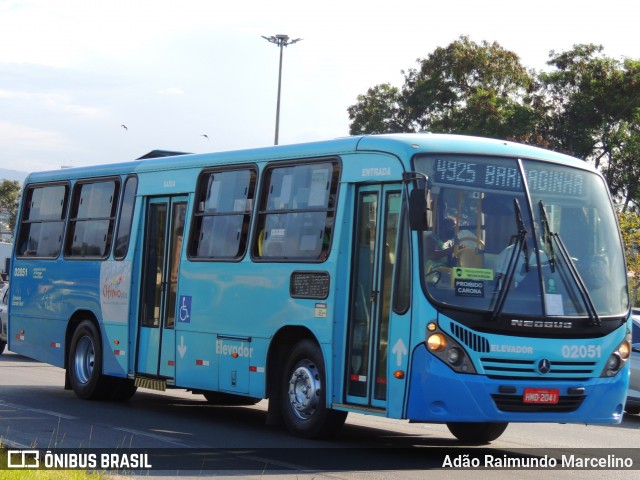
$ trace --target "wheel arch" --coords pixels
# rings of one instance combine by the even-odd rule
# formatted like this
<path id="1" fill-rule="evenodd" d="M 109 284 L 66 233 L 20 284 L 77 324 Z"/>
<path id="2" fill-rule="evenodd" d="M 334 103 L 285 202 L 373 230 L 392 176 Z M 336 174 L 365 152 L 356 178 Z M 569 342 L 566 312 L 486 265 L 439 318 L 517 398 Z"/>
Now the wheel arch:
<path id="1" fill-rule="evenodd" d="M 267 355 L 267 374 L 266 397 L 269 399 L 276 389 L 278 382 L 278 366 L 283 365 L 287 351 L 290 351 L 294 345 L 303 340 L 310 340 L 316 343 L 322 351 L 320 343 L 314 334 L 307 327 L 301 326 L 285 326 L 276 333 L 270 343 Z M 326 365 L 326 360 L 323 358 Z"/>
<path id="2" fill-rule="evenodd" d="M 266 370 L 266 381 L 265 398 L 269 399 L 267 418 L 267 424 L 272 425 L 279 425 L 283 423 L 282 416 L 279 406 L 281 394 L 279 390 L 280 374 L 282 367 L 285 363 L 287 352 L 291 350 L 295 344 L 303 340 L 310 340 L 316 343 L 322 351 L 320 343 L 315 335 L 307 327 L 301 326 L 284 326 L 274 335 L 270 343 L 267 355 Z"/>
<path id="3" fill-rule="evenodd" d="M 100 337 L 100 342 L 102 342 L 102 331 L 95 315 L 91 310 L 77 310 L 69 319 L 65 334 L 65 347 L 64 368 L 68 370 L 69 364 L 70 345 L 75 331 L 81 322 L 85 320 L 88 320 L 94 323 Z M 66 388 L 66 381 L 65 386 Z"/>

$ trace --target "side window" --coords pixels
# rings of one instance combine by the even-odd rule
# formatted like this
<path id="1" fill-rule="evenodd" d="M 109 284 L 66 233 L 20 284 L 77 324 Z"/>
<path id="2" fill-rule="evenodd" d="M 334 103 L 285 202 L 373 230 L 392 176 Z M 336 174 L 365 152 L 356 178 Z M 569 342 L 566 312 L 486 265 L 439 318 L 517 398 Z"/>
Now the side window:
<path id="1" fill-rule="evenodd" d="M 256 242 L 253 249 L 254 256 L 261 259 L 270 259 L 322 261 L 328 256 L 335 214 L 336 195 L 339 175 L 339 163 L 333 159 L 324 162 L 270 167 L 266 170 L 259 212 Z"/>
<path id="2" fill-rule="evenodd" d="M 90 258 L 101 258 L 107 255 L 112 241 L 119 188 L 119 182 L 115 180 L 77 183 L 73 193 L 69 223 L 65 247 L 65 256 L 69 257 Z"/>
<path id="3" fill-rule="evenodd" d="M 137 188 L 137 177 L 128 177 L 125 184 L 117 231 L 114 252 L 114 257 L 119 260 L 123 259 L 126 255 L 128 250 L 135 204 L 135 199 Z"/>
<path id="4" fill-rule="evenodd" d="M 61 249 L 65 218 L 68 201 L 68 185 L 56 184 L 30 187 L 26 190 L 18 237 L 17 256 L 22 257 L 57 258 Z"/>
<path id="5" fill-rule="evenodd" d="M 189 245 L 189 256 L 193 258 L 217 260 L 239 259 L 245 254 L 254 196 L 257 173 L 254 168 L 244 168 L 237 170 L 217 171 L 205 172 L 200 178 L 198 184 L 197 199 L 194 217 L 194 224 Z"/>

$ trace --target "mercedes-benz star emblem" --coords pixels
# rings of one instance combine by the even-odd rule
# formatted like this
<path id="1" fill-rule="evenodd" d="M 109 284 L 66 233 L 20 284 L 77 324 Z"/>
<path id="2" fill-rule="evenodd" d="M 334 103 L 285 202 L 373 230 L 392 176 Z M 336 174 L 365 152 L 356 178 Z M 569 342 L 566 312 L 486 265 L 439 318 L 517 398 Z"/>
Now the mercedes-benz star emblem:
<path id="1" fill-rule="evenodd" d="M 551 363 L 548 359 L 544 358 L 540 360 L 539 361 L 537 367 L 539 373 L 542 374 L 548 374 L 551 369 Z"/>

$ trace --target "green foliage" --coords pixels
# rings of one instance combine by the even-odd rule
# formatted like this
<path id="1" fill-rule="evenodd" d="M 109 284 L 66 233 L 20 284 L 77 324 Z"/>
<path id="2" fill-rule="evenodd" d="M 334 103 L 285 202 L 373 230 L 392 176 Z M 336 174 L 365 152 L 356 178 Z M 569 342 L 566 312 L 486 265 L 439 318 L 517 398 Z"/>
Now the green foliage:
<path id="1" fill-rule="evenodd" d="M 424 60 L 418 60 L 419 68 L 411 69 L 406 72 L 403 90 L 403 101 L 408 118 L 416 128 L 439 132 L 473 133 L 482 132 L 485 136 L 505 138 L 528 132 L 532 113 L 529 95 L 532 85 L 532 78 L 521 64 L 518 56 L 495 43 L 484 42 L 477 44 L 463 36 L 445 48 L 438 48 Z"/>
<path id="2" fill-rule="evenodd" d="M 385 83 L 372 88 L 364 95 L 359 95 L 356 103 L 348 108 L 352 134 L 428 131 L 468 134 L 514 140 L 564 152 L 590 162 L 601 170 L 608 182 L 614 200 L 620 203 L 623 211 L 635 211 L 640 207 L 640 60 L 611 58 L 604 55 L 602 46 L 591 44 L 576 45 L 565 53 L 550 52 L 548 64 L 551 70 L 541 72 L 529 71 L 521 64 L 518 56 L 495 43 L 476 43 L 463 35 L 446 47 L 438 47 L 424 59 L 417 59 L 418 66 L 405 72 L 404 84 L 400 89 Z"/>
<path id="3" fill-rule="evenodd" d="M 615 199 L 623 203 L 625 209 L 635 206 L 640 198 L 638 188 L 638 170 L 640 123 L 640 61 L 630 59 L 620 60 L 604 56 L 602 45 L 575 45 L 571 50 L 558 54 L 551 52 L 548 64 L 555 69 L 550 72 L 542 72 L 539 76 L 540 87 L 536 99 L 544 124 L 542 129 L 551 148 L 592 162 L 605 175 Z"/>
<path id="4" fill-rule="evenodd" d="M 633 305 L 637 305 L 639 300 L 638 295 L 640 288 L 640 217 L 637 213 L 621 212 L 617 215 L 625 247 L 627 266 L 627 270 L 629 273 L 629 286 Z"/>
<path id="5" fill-rule="evenodd" d="M 398 132 L 407 131 L 400 115 L 400 97 L 399 90 L 387 83 L 375 86 L 368 90 L 366 95 L 359 95 L 357 98 L 357 104 L 348 108 L 349 117 L 352 122 L 350 128 L 350 134 L 381 133 Z"/>
<path id="6" fill-rule="evenodd" d="M 8 225 L 11 232 L 14 229 L 16 220 L 21 188 L 19 182 L 12 180 L 2 180 L 0 183 L 0 215 L 6 215 L 8 219 Z"/>

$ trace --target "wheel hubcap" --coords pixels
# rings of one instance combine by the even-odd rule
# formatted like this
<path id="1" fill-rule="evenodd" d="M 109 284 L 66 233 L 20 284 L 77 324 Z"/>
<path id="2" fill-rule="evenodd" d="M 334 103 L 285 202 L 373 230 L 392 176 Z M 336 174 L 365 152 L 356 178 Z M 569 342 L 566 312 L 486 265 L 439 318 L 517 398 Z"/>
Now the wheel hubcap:
<path id="1" fill-rule="evenodd" d="M 75 374 L 78 381 L 84 384 L 88 383 L 91 377 L 93 371 L 95 359 L 95 353 L 93 343 L 89 337 L 85 336 L 78 341 L 75 352 L 74 367 Z"/>
<path id="2" fill-rule="evenodd" d="M 311 417 L 318 407 L 321 388 L 320 377 L 318 370 L 312 362 L 305 360 L 296 367 L 289 381 L 289 389 L 288 394 L 293 413 L 299 418 L 305 420 Z"/>

